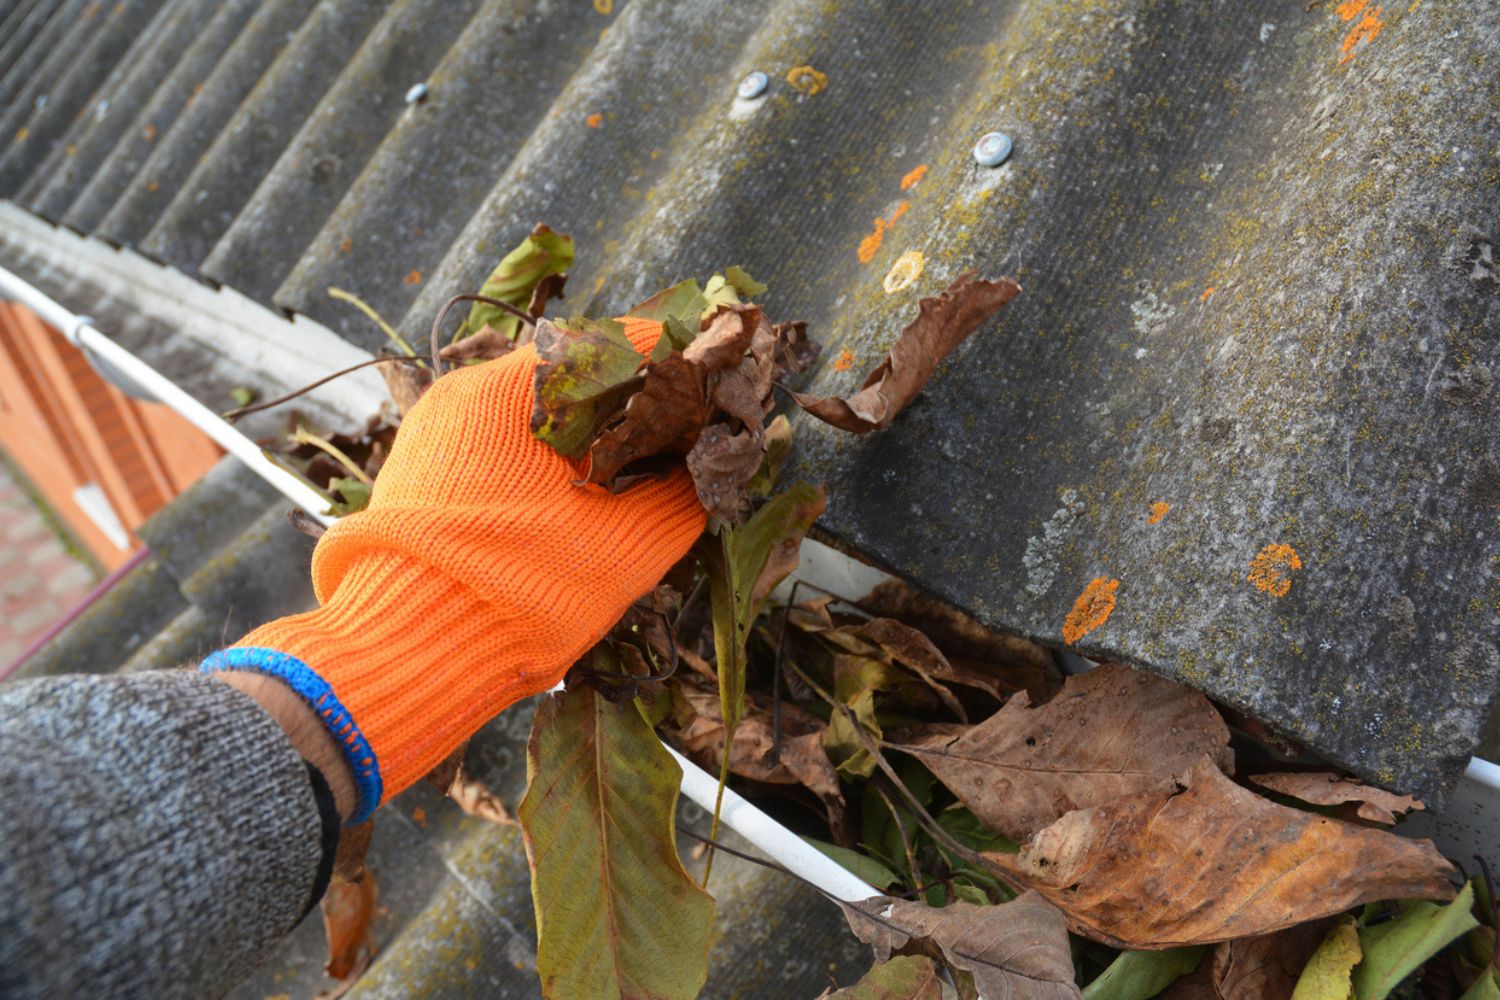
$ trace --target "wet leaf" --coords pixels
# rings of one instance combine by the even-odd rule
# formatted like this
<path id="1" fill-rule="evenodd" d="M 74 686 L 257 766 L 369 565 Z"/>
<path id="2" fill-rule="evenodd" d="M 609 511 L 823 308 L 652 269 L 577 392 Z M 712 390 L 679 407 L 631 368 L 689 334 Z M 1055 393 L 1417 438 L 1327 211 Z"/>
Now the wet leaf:
<path id="1" fill-rule="evenodd" d="M 903 330 L 885 358 L 869 375 L 858 392 L 846 398 L 834 396 L 822 397 L 793 393 L 793 399 L 809 413 L 838 428 L 861 434 L 884 428 L 911 402 L 943 359 L 986 320 L 1017 295 L 1021 287 L 1008 277 L 996 280 L 977 279 L 972 272 L 961 275 L 942 294 L 920 300 L 917 318 Z"/>
<path id="2" fill-rule="evenodd" d="M 578 685 L 541 701 L 527 750 L 528 790 L 518 810 L 531 869 L 538 938 L 537 964 L 545 997 L 562 1000 L 585 996 L 604 998 L 694 998 L 705 981 L 714 905 L 682 867 L 676 848 L 675 812 L 681 769 L 657 739 L 634 702 L 609 703 L 587 685 Z"/>
<path id="3" fill-rule="evenodd" d="M 1356 923 L 1353 917 L 1344 917 L 1330 929 L 1301 972 L 1292 994 L 1292 1000 L 1350 1000 L 1353 994 L 1352 970 L 1360 962 L 1362 955 Z"/>
<path id="4" fill-rule="evenodd" d="M 440 349 L 439 355 L 442 360 L 452 362 L 464 362 L 472 360 L 489 360 L 505 356 L 515 349 L 517 343 L 510 334 L 491 326 L 485 326 L 474 334 L 465 337 Z"/>
<path id="5" fill-rule="evenodd" d="M 1181 977 L 1193 973 L 1202 961 L 1208 949 L 1204 946 L 1192 946 L 1160 951 L 1124 951 L 1092 982 L 1081 992 L 1085 1000 L 1150 1000 Z"/>
<path id="6" fill-rule="evenodd" d="M 988 859 L 1022 884 L 1036 889 L 1065 912 L 1074 931 L 1119 948 L 1165 948 L 1267 934 L 1292 925 L 1343 912 L 1362 903 L 1389 898 L 1451 899 L 1453 869 L 1432 844 L 1274 804 L 1229 781 L 1206 755 L 1180 779 L 1097 807 L 1071 812 L 1036 834 L 1017 855 L 987 853 Z"/>
<path id="7" fill-rule="evenodd" d="M 390 361 L 375 366 L 383 378 L 400 415 L 404 417 L 435 380 L 431 368 L 405 362 Z"/>
<path id="8" fill-rule="evenodd" d="M 574 258 L 574 243 L 570 236 L 557 233 L 544 225 L 537 225 L 522 243 L 504 257 L 485 281 L 478 294 L 506 302 L 521 310 L 531 306 L 539 285 L 551 276 L 563 275 L 571 268 Z M 459 336 L 480 331 L 489 326 L 506 338 L 514 340 L 523 323 L 519 318 L 495 306 L 476 302 L 472 307 Z M 561 284 L 554 281 L 547 290 L 561 292 Z"/>
<path id="9" fill-rule="evenodd" d="M 730 525 L 742 523 L 749 506 L 749 484 L 765 457 L 761 434 L 749 430 L 734 432 L 728 423 L 716 423 L 704 429 L 686 458 L 686 464 L 693 481 L 700 502 L 709 513 Z"/>
<path id="10" fill-rule="evenodd" d="M 825 991 L 817 1000 L 939 1000 L 942 996 L 942 982 L 936 964 L 926 956 L 896 956 L 872 967 L 858 983 L 841 989 Z"/>
<path id="11" fill-rule="evenodd" d="M 1406 904 L 1400 916 L 1393 920 L 1359 928 L 1359 941 L 1363 958 L 1352 974 L 1355 1000 L 1383 1000 L 1411 973 L 1453 941 L 1479 925 L 1472 913 L 1473 901 L 1473 884 L 1465 884 L 1463 890 L 1444 907 L 1424 900 Z M 1417 893 L 1390 892 L 1376 898 L 1410 898 Z"/>
<path id="12" fill-rule="evenodd" d="M 649 362 L 644 370 L 641 388 L 628 399 L 620 419 L 610 424 L 591 445 L 588 482 L 609 483 L 630 463 L 669 451 L 680 455 L 687 453 L 708 421 L 712 411 L 708 396 L 707 373 L 701 366 L 692 364 L 680 353 L 671 353 L 661 360 Z"/>
<path id="13" fill-rule="evenodd" d="M 1020 842 L 1070 811 L 1104 805 L 1116 799 L 1155 788 L 1164 779 L 1185 772 L 1206 753 L 1222 768 L 1232 768 L 1228 729 L 1204 695 L 1152 675 L 1116 665 L 1106 665 L 1068 679 L 1059 695 L 1035 708 L 1025 693 L 1016 694 L 995 714 L 959 737 L 935 736 L 896 748 L 917 757 L 989 827 Z"/>
<path id="14" fill-rule="evenodd" d="M 1423 809 L 1423 803 L 1413 797 L 1395 794 L 1331 772 L 1284 772 L 1249 776 L 1251 782 L 1267 789 L 1316 805 L 1336 805 L 1348 802 L 1358 802 L 1357 814 L 1360 818 L 1387 825 L 1395 823 L 1398 816 L 1409 811 Z"/>
<path id="15" fill-rule="evenodd" d="M 878 961 L 887 961 L 892 953 L 912 945 L 926 953 L 944 958 L 953 968 L 971 973 L 981 998 L 1025 997 L 1047 1000 L 1082 997 L 1073 980 L 1073 967 L 1063 914 L 1037 894 L 1029 892 L 1008 903 L 987 907 L 958 901 L 940 909 L 920 903 L 886 897 L 840 904 L 855 936 L 872 945 Z"/>
<path id="16" fill-rule="evenodd" d="M 607 320 L 576 319 L 566 325 L 541 319 L 536 329 L 536 348 L 539 361 L 535 373 L 535 400 L 531 423 L 533 434 L 564 455 L 575 458 L 586 452 L 600 426 L 641 384 L 636 372 L 643 360 L 626 337 L 622 324 Z"/>
<path id="17" fill-rule="evenodd" d="M 371 486 L 352 477 L 334 477 L 329 482 L 329 488 L 339 494 L 343 499 L 336 499 L 331 507 L 330 512 L 338 516 L 345 516 L 365 509 L 368 505 L 372 490 Z"/>

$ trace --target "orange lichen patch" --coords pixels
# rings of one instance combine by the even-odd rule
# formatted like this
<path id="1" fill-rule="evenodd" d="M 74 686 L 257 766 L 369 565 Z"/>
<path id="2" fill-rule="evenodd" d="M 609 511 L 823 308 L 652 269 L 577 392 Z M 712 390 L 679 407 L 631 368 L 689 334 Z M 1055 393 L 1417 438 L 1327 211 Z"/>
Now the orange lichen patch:
<path id="1" fill-rule="evenodd" d="M 1265 546 L 1253 559 L 1247 579 L 1257 588 L 1278 598 L 1289 592 L 1291 585 L 1291 573 L 1301 569 L 1303 564 L 1297 552 L 1289 545 L 1282 543 L 1273 543 Z"/>
<path id="2" fill-rule="evenodd" d="M 1344 0 L 1334 11 L 1343 21 L 1349 21 L 1358 16 L 1371 0 Z"/>
<path id="3" fill-rule="evenodd" d="M 149 142 L 154 141 L 158 134 L 157 126 L 153 124 L 149 124 L 144 127 L 142 135 L 144 141 Z"/>
<path id="4" fill-rule="evenodd" d="M 16 133 L 14 137 L 14 142 L 18 143 L 26 140 L 29 135 L 29 128 L 25 127 L 21 127 Z"/>
<path id="5" fill-rule="evenodd" d="M 1101 576 L 1091 580 L 1066 617 L 1062 630 L 1066 643 L 1073 644 L 1090 632 L 1103 625 L 1111 615 L 1115 607 L 1119 579 Z"/>
<path id="6" fill-rule="evenodd" d="M 1213 296 L 1216 291 L 1216 286 L 1208 286 L 1200 296 L 1199 301 L 1201 303 Z"/>
<path id="7" fill-rule="evenodd" d="M 602 125 L 603 117 L 601 113 L 592 113 L 586 119 L 586 123 L 589 128 L 597 129 Z"/>
<path id="8" fill-rule="evenodd" d="M 793 67 L 786 75 L 787 82 L 796 89 L 809 96 L 815 95 L 826 88 L 828 80 L 827 75 L 808 65 Z"/>
<path id="9" fill-rule="evenodd" d="M 921 164 L 902 177 L 900 184 L 901 190 L 906 191 L 921 181 L 928 169 L 928 164 Z"/>
<path id="10" fill-rule="evenodd" d="M 150 180 L 144 185 L 148 193 L 155 193 L 159 188 L 159 182 L 156 180 Z"/>
<path id="11" fill-rule="evenodd" d="M 425 811 L 422 807 L 418 806 L 413 809 L 411 817 L 418 827 L 425 828 L 427 824 L 427 819 Z"/>
<path id="12" fill-rule="evenodd" d="M 352 238 L 346 236 L 341 241 L 339 247 L 341 252 L 346 253 L 351 252 L 353 244 Z"/>
<path id="13" fill-rule="evenodd" d="M 834 361 L 832 366 L 835 371 L 845 371 L 850 369 L 853 365 L 856 357 L 852 351 L 845 349 L 840 354 Z"/>
<path id="14" fill-rule="evenodd" d="M 907 288 L 919 278 L 925 268 L 925 257 L 920 251 L 908 250 L 899 257 L 883 280 L 882 285 L 886 294 L 893 294 Z"/>
<path id="15" fill-rule="evenodd" d="M 413 269 L 403 279 L 403 283 L 409 285 L 414 285 L 419 284 L 422 280 L 422 275 L 419 270 Z"/>
<path id="16" fill-rule="evenodd" d="M 1171 506 L 1170 504 L 1159 500 L 1151 505 L 1149 514 L 1147 520 L 1147 525 L 1155 525 L 1161 521 L 1169 511 Z"/>
<path id="17" fill-rule="evenodd" d="M 1362 39 L 1369 43 L 1380 33 L 1385 24 L 1380 19 L 1381 7 L 1377 6 L 1365 11 L 1360 21 L 1351 28 L 1342 43 L 1340 64 L 1346 63 L 1354 57 L 1356 47 Z"/>
<path id="18" fill-rule="evenodd" d="M 906 213 L 909 207 L 909 202 L 903 200 L 887 219 L 877 218 L 873 222 L 874 230 L 862 239 L 858 248 L 858 256 L 861 263 L 869 263 L 880 248 L 883 242 L 885 232 L 900 218 Z"/>

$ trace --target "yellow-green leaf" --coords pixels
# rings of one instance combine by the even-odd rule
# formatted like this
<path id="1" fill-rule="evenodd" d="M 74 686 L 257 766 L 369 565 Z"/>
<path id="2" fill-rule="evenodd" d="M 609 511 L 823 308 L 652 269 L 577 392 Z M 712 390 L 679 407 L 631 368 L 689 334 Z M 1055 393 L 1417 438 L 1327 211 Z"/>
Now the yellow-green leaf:
<path id="1" fill-rule="evenodd" d="M 371 486 L 353 477 L 335 477 L 329 481 L 330 489 L 336 491 L 343 499 L 333 501 L 330 512 L 338 516 L 345 516 L 365 509 L 368 505 L 372 489 Z"/>
<path id="2" fill-rule="evenodd" d="M 1302 971 L 1295 988 L 1292 1000 L 1349 1000 L 1353 992 L 1351 972 L 1363 957 L 1355 919 L 1346 916 L 1329 931 Z"/>
<path id="3" fill-rule="evenodd" d="M 1427 901 L 1410 902 L 1396 919 L 1360 929 L 1359 939 L 1364 958 L 1353 974 L 1354 994 L 1357 1000 L 1384 1000 L 1399 983 L 1448 944 L 1479 924 L 1473 915 L 1473 885 L 1469 882 L 1453 901 L 1443 906 Z"/>
<path id="4" fill-rule="evenodd" d="M 528 790 L 518 809 L 531 869 L 538 941 L 537 966 L 548 1000 L 649 998 L 667 1000 L 695 998 L 705 981 L 714 904 L 684 870 L 677 852 L 674 819 L 681 769 L 658 741 L 634 701 L 611 704 L 585 684 L 546 698 L 539 707 L 527 750 Z"/>
<path id="5" fill-rule="evenodd" d="M 756 281 L 740 266 L 730 266 L 723 275 L 716 274 L 709 279 L 704 288 L 704 296 L 710 310 L 726 304 L 737 304 L 753 300 L 767 290 L 767 286 Z"/>
<path id="6" fill-rule="evenodd" d="M 550 275 L 566 273 L 574 262 L 574 243 L 570 236 L 557 233 L 544 225 L 538 225 L 521 243 L 501 260 L 480 289 L 479 294 L 506 302 L 524 311 L 528 307 L 537 284 Z M 474 303 L 458 337 L 480 331 L 487 325 L 515 339 L 521 323 L 519 318 L 497 307 L 484 303 Z"/>
<path id="7" fill-rule="evenodd" d="M 1083 992 L 1084 1000 L 1149 1000 L 1179 978 L 1195 971 L 1206 953 L 1208 946 L 1190 946 L 1158 951 L 1124 951 Z"/>
<path id="8" fill-rule="evenodd" d="M 936 964 L 926 956 L 895 956 L 886 962 L 876 963 L 857 984 L 834 991 L 826 991 L 817 1000 L 938 1000 L 942 995 L 941 982 Z"/>
<path id="9" fill-rule="evenodd" d="M 1488 965 L 1459 1000 L 1500 1000 L 1500 969 Z"/>

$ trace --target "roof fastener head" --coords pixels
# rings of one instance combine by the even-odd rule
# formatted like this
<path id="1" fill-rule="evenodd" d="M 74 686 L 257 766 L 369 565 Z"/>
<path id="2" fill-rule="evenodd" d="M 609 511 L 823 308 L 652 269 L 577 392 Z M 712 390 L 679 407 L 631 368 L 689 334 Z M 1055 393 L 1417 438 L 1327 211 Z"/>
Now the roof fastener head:
<path id="1" fill-rule="evenodd" d="M 409 88 L 404 97 L 405 103 L 410 104 L 414 104 L 422 102 L 426 97 L 428 92 L 428 88 L 425 82 L 420 82 Z"/>
<path id="2" fill-rule="evenodd" d="M 738 87 L 737 94 L 740 99 L 749 100 L 759 97 L 767 90 L 769 80 L 767 74 L 761 71 L 752 71 L 743 78 Z"/>
<path id="3" fill-rule="evenodd" d="M 1012 140 L 1006 133 L 992 132 L 981 137 L 973 149 L 973 157 L 980 166 L 995 167 L 1001 165 L 1010 155 L 1013 145 Z"/>

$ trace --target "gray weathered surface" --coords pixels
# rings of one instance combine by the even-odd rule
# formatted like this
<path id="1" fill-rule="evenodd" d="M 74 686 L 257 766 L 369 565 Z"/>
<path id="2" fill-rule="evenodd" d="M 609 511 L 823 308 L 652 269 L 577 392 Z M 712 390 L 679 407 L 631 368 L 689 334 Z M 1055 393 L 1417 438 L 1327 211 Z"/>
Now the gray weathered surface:
<path id="1" fill-rule="evenodd" d="M 324 90 L 310 114 L 299 100 L 272 141 L 283 150 L 234 220 L 193 216 L 180 185 L 243 196 L 248 183 L 213 156 L 210 133 L 259 106 L 252 67 L 270 68 L 287 31 L 235 30 L 213 74 L 166 73 L 154 98 L 179 117 L 142 171 L 130 129 L 75 205 L 76 180 L 38 204 L 88 231 L 110 212 L 104 235 L 168 255 L 178 267 L 239 287 L 266 304 L 307 311 L 372 350 L 384 338 L 324 292 L 335 281 L 372 300 L 410 336 L 422 336 L 441 300 L 475 287 L 496 258 L 539 220 L 576 235 L 580 257 L 565 310 L 615 311 L 672 280 L 739 262 L 770 285 L 774 313 L 808 318 L 829 348 L 816 388 L 853 389 L 924 295 L 967 268 L 1018 276 L 1027 292 L 941 369 L 923 398 L 884 435 L 856 441 L 803 422 L 799 467 L 832 487 L 827 530 L 995 625 L 1059 645 L 1071 606 L 1095 577 L 1118 580 L 1114 612 L 1076 644 L 1200 686 L 1369 778 L 1437 803 L 1476 742 L 1500 677 L 1497 408 L 1500 26 L 1485 9 L 1462 5 L 1210 2 L 706 3 L 539 4 L 504 25 L 506 3 L 432 4 L 392 4 L 346 65 L 301 77 Z M 1250 582 L 1252 559 L 1270 545 L 1301 560 L 1281 597 Z M 1016 138 L 1013 158 L 998 170 L 976 167 L 968 150 L 994 128 Z M 886 294 L 881 278 L 905 251 L 923 253 L 926 269 L 907 290 Z M 736 103 L 734 85 L 753 68 L 772 78 L 764 99 Z M 794 88 L 787 74 L 806 65 L 827 76 L 816 94 Z M 405 107 L 400 94 L 429 80 L 429 104 Z M 892 221 L 865 261 L 858 251 L 879 219 Z M 209 81 L 194 107 L 181 111 L 186 80 Z M 157 163 L 168 168 L 150 198 L 139 187 Z M 45 57 L 35 72 L 57 77 L 61 63 Z M 900 180 L 923 163 L 927 174 L 906 190 Z"/>

